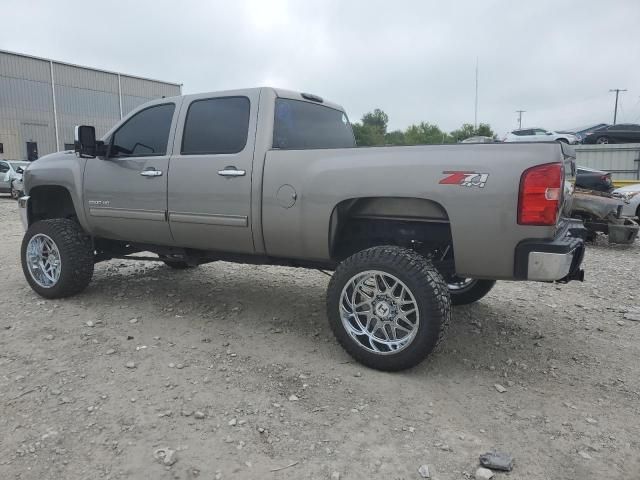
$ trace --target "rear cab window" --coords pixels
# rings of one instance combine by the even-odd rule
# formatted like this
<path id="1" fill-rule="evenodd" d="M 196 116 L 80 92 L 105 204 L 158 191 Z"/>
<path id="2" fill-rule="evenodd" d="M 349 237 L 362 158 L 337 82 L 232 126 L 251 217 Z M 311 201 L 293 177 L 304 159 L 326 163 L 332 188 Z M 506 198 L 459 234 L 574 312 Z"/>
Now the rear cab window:
<path id="1" fill-rule="evenodd" d="M 337 109 L 321 104 L 285 98 L 277 98 L 275 104 L 275 111 L 273 141 L 273 148 L 284 150 L 349 148 L 357 147 L 351 126 L 345 113 Z"/>

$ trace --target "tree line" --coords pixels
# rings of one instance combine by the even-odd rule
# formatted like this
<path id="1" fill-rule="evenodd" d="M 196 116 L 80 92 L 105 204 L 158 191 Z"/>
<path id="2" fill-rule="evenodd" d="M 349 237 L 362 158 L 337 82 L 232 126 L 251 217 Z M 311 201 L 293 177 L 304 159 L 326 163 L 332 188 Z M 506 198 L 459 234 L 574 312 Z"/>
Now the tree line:
<path id="1" fill-rule="evenodd" d="M 385 112 L 377 108 L 373 112 L 369 112 L 364 115 L 359 123 L 352 124 L 357 146 L 405 145 L 439 144 L 456 143 L 472 136 L 485 136 L 495 138 L 495 134 L 489 124 L 480 123 L 476 129 L 472 124 L 464 123 L 460 128 L 450 132 L 443 132 L 438 125 L 427 122 L 411 125 L 404 130 L 387 131 L 389 117 Z"/>

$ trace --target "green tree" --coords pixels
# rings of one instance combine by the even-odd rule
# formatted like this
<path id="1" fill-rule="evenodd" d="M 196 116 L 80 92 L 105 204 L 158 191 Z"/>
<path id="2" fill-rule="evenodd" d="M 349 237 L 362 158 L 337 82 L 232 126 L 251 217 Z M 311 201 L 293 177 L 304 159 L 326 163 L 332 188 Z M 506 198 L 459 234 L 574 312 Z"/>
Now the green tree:
<path id="1" fill-rule="evenodd" d="M 386 145 L 406 145 L 405 134 L 402 130 L 398 130 L 386 133 L 384 140 Z"/>
<path id="2" fill-rule="evenodd" d="M 384 145 L 385 141 L 384 134 L 376 128 L 366 124 L 354 123 L 352 126 L 357 146 L 375 146 Z"/>
<path id="3" fill-rule="evenodd" d="M 352 125 L 357 146 L 377 146 L 385 144 L 385 136 L 387 132 L 388 116 L 384 111 L 376 108 L 373 112 L 369 112 L 362 116 L 361 123 L 355 123 Z"/>
<path id="4" fill-rule="evenodd" d="M 437 144 L 448 143 L 453 143 L 453 138 L 445 132 L 442 131 L 437 125 L 426 122 L 422 122 L 417 125 L 412 125 L 407 128 L 404 135 L 406 144 L 409 145 Z"/>
<path id="5" fill-rule="evenodd" d="M 364 115 L 361 120 L 363 125 L 367 125 L 372 127 L 380 131 L 383 135 L 387 133 L 387 129 L 389 118 L 387 114 L 383 111 L 377 108 L 373 112 L 369 112 Z"/>
<path id="6" fill-rule="evenodd" d="M 491 128 L 489 124 L 481 123 L 480 123 L 477 129 L 475 134 L 481 136 L 485 136 L 493 138 L 496 138 L 497 135 L 495 133 Z"/>
<path id="7" fill-rule="evenodd" d="M 482 123 L 476 128 L 471 124 L 465 122 L 459 129 L 455 130 L 450 133 L 451 136 L 455 142 L 459 142 L 473 136 L 481 136 L 494 137 L 495 135 L 490 126 L 490 125 Z"/>

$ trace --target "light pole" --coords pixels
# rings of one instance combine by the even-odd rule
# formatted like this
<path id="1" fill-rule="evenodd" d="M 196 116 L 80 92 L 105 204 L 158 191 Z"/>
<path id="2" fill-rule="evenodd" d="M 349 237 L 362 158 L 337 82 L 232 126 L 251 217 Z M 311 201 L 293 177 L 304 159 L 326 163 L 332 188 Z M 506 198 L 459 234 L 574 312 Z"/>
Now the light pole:
<path id="1" fill-rule="evenodd" d="M 609 92 L 615 92 L 616 96 L 615 97 L 614 116 L 613 121 L 613 125 L 615 125 L 616 124 L 617 116 L 618 100 L 619 94 L 621 92 L 625 92 L 628 90 L 624 89 L 610 89 Z"/>
<path id="2" fill-rule="evenodd" d="M 525 110 L 516 110 L 516 114 L 517 112 L 519 114 L 518 118 L 519 128 L 520 130 L 522 127 L 522 114 L 526 112 Z"/>

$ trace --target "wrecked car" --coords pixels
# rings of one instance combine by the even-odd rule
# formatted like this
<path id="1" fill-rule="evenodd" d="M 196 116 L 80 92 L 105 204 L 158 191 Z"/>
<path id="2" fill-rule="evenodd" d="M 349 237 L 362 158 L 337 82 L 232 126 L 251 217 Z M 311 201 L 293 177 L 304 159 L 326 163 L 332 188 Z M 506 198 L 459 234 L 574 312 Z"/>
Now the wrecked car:
<path id="1" fill-rule="evenodd" d="M 631 217 L 623 215 L 623 210 L 628 201 L 626 197 L 621 195 L 591 190 L 576 188 L 572 199 L 571 216 L 583 221 L 588 233 L 587 240 L 594 241 L 598 232 L 608 235 L 609 243 L 626 244 L 632 244 L 638 235 L 639 226 Z"/>

